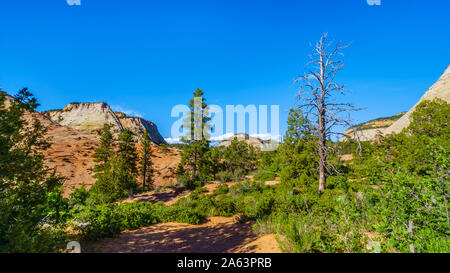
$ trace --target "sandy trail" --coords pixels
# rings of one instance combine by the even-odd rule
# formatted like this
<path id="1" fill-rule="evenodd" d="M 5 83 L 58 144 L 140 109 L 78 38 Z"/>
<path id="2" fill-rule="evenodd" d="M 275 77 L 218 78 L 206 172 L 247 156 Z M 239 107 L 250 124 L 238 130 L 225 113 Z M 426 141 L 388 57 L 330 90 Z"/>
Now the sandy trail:
<path id="1" fill-rule="evenodd" d="M 181 223 L 161 223 L 130 231 L 125 231 L 115 238 L 107 238 L 87 245 L 83 251 L 87 252 L 118 253 L 281 253 L 277 240 L 274 234 L 269 234 L 258 237 L 253 233 L 252 228 L 253 222 L 238 222 L 235 217 L 211 217 L 204 223 L 200 225 L 193 225 Z M 171 189 L 166 189 L 160 192 L 149 192 L 140 194 L 123 201 L 126 202 L 149 202 L 153 203 L 161 201 L 168 205 L 172 205 L 181 198 L 189 195 L 191 191 L 181 188 L 175 188 Z M 210 195 L 220 184 L 214 182 L 204 186 Z M 265 183 L 271 185 L 279 183 L 279 179 Z M 237 183 L 235 182 L 228 182 L 228 187 Z"/>
<path id="2" fill-rule="evenodd" d="M 252 222 L 240 223 L 236 221 L 234 217 L 212 217 L 206 223 L 199 225 L 194 225 L 179 223 L 163 223 L 157 224 L 132 231 L 126 231 L 116 238 L 103 239 L 93 244 L 86 247 L 85 251 L 90 252 L 113 253 L 277 253 L 281 252 L 274 235 L 266 235 L 259 237 L 255 236 L 252 231 Z"/>

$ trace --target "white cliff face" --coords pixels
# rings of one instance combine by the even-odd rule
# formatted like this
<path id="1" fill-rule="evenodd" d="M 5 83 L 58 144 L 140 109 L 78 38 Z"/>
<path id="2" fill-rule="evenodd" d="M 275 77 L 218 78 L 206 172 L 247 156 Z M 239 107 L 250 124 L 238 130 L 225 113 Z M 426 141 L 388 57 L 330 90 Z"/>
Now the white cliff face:
<path id="1" fill-rule="evenodd" d="M 414 111 L 418 104 L 426 100 L 432 100 L 438 98 L 450 103 L 450 64 L 445 71 L 435 84 L 425 93 L 415 106 L 410 109 L 405 115 L 393 124 L 384 131 L 384 134 L 399 133 L 410 124 L 410 116 Z"/>
<path id="2" fill-rule="evenodd" d="M 104 124 L 110 124 L 113 133 L 116 134 L 122 131 L 123 127 L 115 114 L 106 103 L 71 103 L 61 110 L 45 112 L 46 115 L 53 121 L 62 125 L 81 131 L 91 133 L 99 132 L 103 128 Z"/>
<path id="3" fill-rule="evenodd" d="M 128 117 L 124 116 L 119 118 L 120 121 L 123 127 L 129 129 L 136 137 L 137 138 L 141 137 L 142 135 L 145 131 L 147 129 L 151 140 L 155 143 L 158 144 L 167 144 L 163 137 L 160 134 L 158 130 L 156 125 L 152 122 L 147 121 L 141 118 L 135 117 Z"/>
<path id="4" fill-rule="evenodd" d="M 166 144 L 165 140 L 159 133 L 156 125 L 141 118 L 129 117 L 122 113 L 117 113 L 113 112 L 108 104 L 104 103 L 71 103 L 61 110 L 49 111 L 42 113 L 57 123 L 83 132 L 92 133 L 100 133 L 105 124 L 110 124 L 113 135 L 117 135 L 126 128 L 130 130 L 135 135 L 137 140 L 144 132 L 146 128 L 149 132 L 149 134 L 152 141 L 157 144 Z"/>
<path id="5" fill-rule="evenodd" d="M 264 145 L 264 141 L 258 138 L 255 138 L 251 137 L 247 134 L 240 133 L 233 136 L 233 137 L 227 140 L 225 140 L 221 142 L 217 145 L 218 147 L 222 146 L 226 147 L 231 145 L 231 141 L 236 137 L 236 139 L 240 141 L 244 141 L 249 145 L 253 146 L 255 148 L 261 149 Z"/>
<path id="6" fill-rule="evenodd" d="M 396 134 L 400 132 L 410 124 L 410 118 L 411 114 L 415 111 L 416 107 L 422 102 L 426 100 L 432 100 L 438 98 L 450 103 L 450 64 L 445 71 L 441 76 L 436 83 L 431 86 L 430 88 L 414 106 L 406 113 L 400 118 L 396 120 L 386 128 L 372 128 L 363 129 L 357 132 L 358 135 L 361 141 L 368 141 L 373 140 L 379 135 Z M 354 138 L 353 131 L 347 130 L 344 134 L 340 141 L 344 141 L 348 138 Z M 390 122 L 389 120 L 385 122 Z"/>

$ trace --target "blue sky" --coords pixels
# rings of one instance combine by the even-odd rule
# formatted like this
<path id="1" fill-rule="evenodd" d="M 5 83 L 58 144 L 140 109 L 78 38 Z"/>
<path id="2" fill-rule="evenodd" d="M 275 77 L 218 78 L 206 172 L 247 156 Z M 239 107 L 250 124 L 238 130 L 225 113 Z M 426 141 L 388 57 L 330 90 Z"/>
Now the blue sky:
<path id="1" fill-rule="evenodd" d="M 419 1 L 381 0 L 381 6 L 369 6 L 365 0 L 311 0 L 307 1 L 265 0 L 144 1 L 132 0 L 81 0 L 81 6 L 69 6 L 65 0 L 1 0 L 0 7 L 0 88 L 13 94 L 23 87 L 29 87 L 41 104 L 40 110 L 61 108 L 71 102 L 92 102 L 105 101 L 115 107 L 138 114 L 156 123 L 164 137 L 170 137 L 170 129 L 176 118 L 170 118 L 170 112 L 174 105 L 187 103 L 196 87 L 205 91 L 208 103 L 224 106 L 230 104 L 280 105 L 281 131 L 284 131 L 288 110 L 295 105 L 296 90 L 292 83 L 293 78 L 301 73 L 310 51 L 309 43 L 317 40 L 324 31 L 334 38 L 353 44 L 345 53 L 347 66 L 338 79 L 353 92 L 345 97 L 357 106 L 368 108 L 353 115 L 360 122 L 410 109 L 450 63 L 450 23 L 448 19 L 450 4 L 448 0 Z"/>

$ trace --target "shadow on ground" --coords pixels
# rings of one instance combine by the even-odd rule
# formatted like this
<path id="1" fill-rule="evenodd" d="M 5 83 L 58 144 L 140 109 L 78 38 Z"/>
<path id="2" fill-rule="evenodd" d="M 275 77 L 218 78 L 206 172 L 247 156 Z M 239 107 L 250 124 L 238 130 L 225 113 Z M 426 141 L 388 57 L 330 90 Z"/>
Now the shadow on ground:
<path id="1" fill-rule="evenodd" d="M 123 232 L 119 237 L 101 240 L 94 246 L 90 246 L 90 251 L 96 252 L 117 253 L 215 253 L 238 252 L 242 251 L 243 246 L 257 238 L 252 231 L 252 222 L 242 223 L 236 222 L 232 218 L 216 217 L 204 224 L 196 226 L 187 224 L 173 223 L 166 223 L 158 224 L 132 231 Z M 245 252 L 252 252 L 252 247 L 245 247 Z"/>

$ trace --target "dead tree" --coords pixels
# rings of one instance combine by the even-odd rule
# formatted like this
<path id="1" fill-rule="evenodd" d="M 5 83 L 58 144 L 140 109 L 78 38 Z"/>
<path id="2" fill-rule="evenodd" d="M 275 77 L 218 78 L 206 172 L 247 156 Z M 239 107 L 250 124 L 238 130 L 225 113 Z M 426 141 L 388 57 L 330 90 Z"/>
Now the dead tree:
<path id="1" fill-rule="evenodd" d="M 305 67 L 303 75 L 296 78 L 295 82 L 300 84 L 299 89 L 298 98 L 299 106 L 305 114 L 306 117 L 316 124 L 314 130 L 318 139 L 317 147 L 319 162 L 319 194 L 323 193 L 326 187 L 327 172 L 332 165 L 327 161 L 327 153 L 329 149 L 326 141 L 334 135 L 343 135 L 333 130 L 337 126 L 350 126 L 350 118 L 345 116 L 349 111 L 362 110 L 360 109 L 355 109 L 352 104 L 337 102 L 336 97 L 348 92 L 343 85 L 339 85 L 335 80 L 338 72 L 342 70 L 345 65 L 342 52 L 341 51 L 350 45 L 344 45 L 340 42 L 328 41 L 326 32 L 315 45 L 310 45 L 313 49 L 310 56 L 310 60 Z"/>

